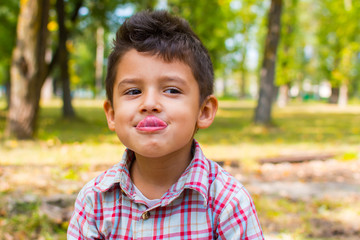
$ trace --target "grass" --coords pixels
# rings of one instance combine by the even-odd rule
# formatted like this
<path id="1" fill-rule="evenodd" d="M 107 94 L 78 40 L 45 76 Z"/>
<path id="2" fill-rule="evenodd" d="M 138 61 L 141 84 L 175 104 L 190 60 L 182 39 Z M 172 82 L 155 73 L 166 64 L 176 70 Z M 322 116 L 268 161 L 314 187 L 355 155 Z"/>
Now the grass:
<path id="1" fill-rule="evenodd" d="M 360 139 L 360 106 L 354 105 L 344 109 L 339 108 L 335 105 L 330 105 L 322 103 L 314 103 L 302 104 L 294 103 L 284 108 L 275 108 L 273 112 L 274 127 L 266 128 L 252 124 L 255 102 L 227 100 L 229 101 L 220 101 L 220 107 L 216 118 L 212 126 L 208 129 L 199 131 L 196 137 L 204 144 L 211 145 L 261 144 L 276 143 L 297 144 L 301 143 L 312 144 L 326 143 L 327 144 L 356 144 Z M 102 101 L 82 100 L 75 100 L 74 105 L 77 115 L 76 119 L 62 119 L 61 112 L 60 100 L 55 100 L 48 103 L 44 103 L 40 111 L 39 126 L 37 138 L 41 141 L 54 140 L 64 143 L 72 143 L 76 142 L 85 143 L 95 143 L 102 142 L 113 143 L 117 141 L 113 134 L 107 128 L 105 116 L 102 107 Z M 0 131 L 5 128 L 6 111 L 0 111 Z"/>
<path id="2" fill-rule="evenodd" d="M 356 144 L 360 139 L 360 107 L 350 107 L 347 109 L 340 109 L 336 106 L 324 104 L 299 105 L 297 104 L 291 105 L 285 109 L 275 109 L 273 118 L 275 123 L 274 127 L 270 128 L 264 128 L 252 124 L 253 114 L 254 102 L 224 101 L 220 103 L 220 108 L 214 123 L 209 129 L 200 131 L 196 137 L 203 143 L 209 145 L 230 145 L 246 143 L 254 144 L 279 143 L 296 144 L 300 143 L 315 144 L 321 143 L 336 144 Z M 78 118 L 74 120 L 65 120 L 60 117 L 59 106 L 55 106 L 49 105 L 41 111 L 39 139 L 50 139 L 57 138 L 62 142 L 114 142 L 113 134 L 107 129 L 106 120 L 102 108 L 102 102 L 80 101 L 75 101 L 75 107 L 77 111 Z"/>
<path id="3" fill-rule="evenodd" d="M 317 240 L 326 239 L 330 240 L 345 239 L 358 239 L 358 234 L 352 232 L 351 226 L 359 223 L 351 221 L 358 218 L 360 211 L 360 206 L 353 203 L 359 201 L 354 199 L 340 200 L 327 199 L 308 201 L 294 200 L 283 198 L 279 198 L 268 196 L 262 196 L 252 195 L 257 208 L 258 216 L 262 223 L 266 228 L 266 233 L 276 232 L 276 239 L 319 239 Z M 340 236 L 345 234 L 351 235 L 348 238 Z"/>
<path id="4" fill-rule="evenodd" d="M 12 212 L 4 212 L 4 206 L 1 205 L 4 201 L 4 196 L 0 196 L 0 214 L 0 239 L 17 239 L 21 240 L 30 239 L 51 239 L 55 240 L 66 239 L 66 235 L 67 223 L 57 224 L 49 220 L 46 216 L 39 213 L 39 209 L 40 203 L 36 202 L 26 203 L 16 202 Z"/>
<path id="5" fill-rule="evenodd" d="M 33 205 L 25 211 L 11 216 L 7 214 L 3 205 L 7 195 L 19 191 L 26 191 L 42 195 L 50 195 L 59 192 L 73 195 L 91 177 L 85 174 L 90 171 L 102 170 L 120 160 L 124 147 L 118 140 L 115 134 L 108 130 L 101 100 L 77 100 L 73 101 L 77 117 L 70 120 L 61 117 L 61 100 L 54 100 L 42 103 L 38 125 L 38 133 L 35 141 L 20 141 L 3 139 L 7 111 L 0 110 L 0 162 L 0 166 L 26 167 L 33 172 L 16 176 L 16 187 L 0 180 L 0 239 L 3 232 L 17 233 L 17 239 L 26 239 L 25 235 L 34 232 L 43 239 L 64 239 L 66 226 L 55 224 L 37 213 L 38 205 Z M 205 153 L 210 159 L 238 161 L 243 172 L 255 172 L 258 166 L 257 159 L 279 155 L 309 152 L 336 153 L 338 160 L 347 161 L 358 160 L 360 136 L 360 105 L 353 104 L 343 108 L 323 103 L 301 103 L 293 102 L 285 108 L 274 107 L 273 114 L 274 123 L 272 127 L 266 128 L 252 124 L 255 102 L 230 100 L 220 100 L 220 107 L 214 123 L 209 129 L 201 130 L 195 136 L 201 144 Z M 310 203 L 262 196 L 253 196 L 261 219 L 265 224 L 265 232 L 275 232 L 290 239 L 316 239 L 316 234 L 308 234 L 316 231 L 311 223 L 323 218 L 331 219 L 330 214 L 336 213 L 339 217 L 347 211 L 346 203 L 323 201 Z M 44 184 L 36 182 L 36 174 L 47 174 L 48 178 Z M 4 101 L 0 101 L 0 109 L 3 109 L 5 105 Z M 59 186 L 64 180 L 67 187 Z M 0 168 L 0 179 L 3 177 Z M 360 208 L 356 210 L 360 215 Z"/>
<path id="6" fill-rule="evenodd" d="M 200 135 L 201 140 L 208 144 L 228 144 L 251 143 L 256 144 L 279 143 L 296 144 L 300 143 L 313 144 L 323 143 L 334 144 L 356 144 L 359 140 L 360 128 L 359 124 L 360 118 L 360 108 L 337 109 L 337 106 L 330 106 L 326 104 L 297 105 L 295 104 L 283 109 L 279 109 L 275 108 L 273 116 L 274 120 L 274 126 L 269 128 L 257 126 L 252 123 L 254 104 L 243 104 L 240 102 L 220 102 L 221 107 L 214 123 L 209 130 Z"/>
<path id="7" fill-rule="evenodd" d="M 261 145 L 263 149 L 273 148 L 283 149 L 289 147 L 316 149 L 352 146 L 356 145 L 360 140 L 360 107 L 355 105 L 349 107 L 345 109 L 341 109 L 336 106 L 321 103 L 301 104 L 294 103 L 283 109 L 275 108 L 273 112 L 274 126 L 269 128 L 258 126 L 252 123 L 255 102 L 227 100 L 229 101 L 220 101 L 220 107 L 216 118 L 213 124 L 209 129 L 201 130 L 197 133 L 196 137 L 205 148 L 209 148 L 210 156 L 219 159 L 225 154 L 217 157 L 211 149 L 215 148 L 217 153 L 220 146 L 227 150 L 234 145 L 237 149 L 246 148 L 256 148 Z M 39 126 L 37 138 L 40 142 L 50 145 L 67 144 L 71 145 L 78 144 L 86 144 L 95 145 L 108 144 L 112 145 L 118 143 L 116 136 L 107 129 L 106 120 L 102 108 L 102 101 L 74 100 L 77 118 L 69 120 L 61 117 L 60 100 L 44 103 L 40 111 Z M 0 111 L 0 139 L 5 125 L 6 111 Z M 240 159 L 244 152 L 234 154 Z M 266 150 L 267 154 L 278 154 L 279 152 L 272 153 Z M 9 145 L 14 143 L 5 143 Z"/>

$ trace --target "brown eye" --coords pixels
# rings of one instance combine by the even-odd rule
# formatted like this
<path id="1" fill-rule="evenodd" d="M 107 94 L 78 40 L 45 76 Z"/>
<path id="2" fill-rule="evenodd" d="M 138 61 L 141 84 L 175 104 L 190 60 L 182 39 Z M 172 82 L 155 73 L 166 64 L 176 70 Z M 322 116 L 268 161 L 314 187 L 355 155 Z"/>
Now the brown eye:
<path id="1" fill-rule="evenodd" d="M 126 91 L 125 94 L 126 95 L 136 95 L 141 94 L 141 90 L 137 89 L 130 89 Z"/>
<path id="2" fill-rule="evenodd" d="M 176 88 L 168 88 L 170 89 L 166 89 L 165 92 L 165 93 L 174 94 L 180 94 L 181 93 L 180 90 L 179 90 Z"/>

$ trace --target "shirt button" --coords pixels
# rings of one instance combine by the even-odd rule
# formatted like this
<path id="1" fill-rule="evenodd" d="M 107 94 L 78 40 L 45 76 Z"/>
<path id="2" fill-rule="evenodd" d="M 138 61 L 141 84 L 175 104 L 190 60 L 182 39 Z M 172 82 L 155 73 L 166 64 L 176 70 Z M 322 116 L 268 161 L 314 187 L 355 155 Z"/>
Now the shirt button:
<path id="1" fill-rule="evenodd" d="M 144 212 L 142 215 L 142 219 L 145 220 L 149 218 L 150 217 L 150 213 L 148 212 Z"/>

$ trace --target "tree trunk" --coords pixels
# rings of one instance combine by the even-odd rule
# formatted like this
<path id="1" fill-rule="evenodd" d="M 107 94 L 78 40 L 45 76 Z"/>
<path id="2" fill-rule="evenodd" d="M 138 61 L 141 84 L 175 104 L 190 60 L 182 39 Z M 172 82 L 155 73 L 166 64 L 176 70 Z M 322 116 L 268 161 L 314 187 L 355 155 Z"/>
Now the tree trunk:
<path id="1" fill-rule="evenodd" d="M 228 95 L 228 79 L 226 75 L 224 73 L 224 77 L 222 79 L 223 84 L 222 95 L 223 97 L 227 97 Z"/>
<path id="2" fill-rule="evenodd" d="M 8 69 L 7 74 L 7 79 L 5 83 L 5 89 L 6 101 L 6 105 L 5 109 L 7 109 L 7 111 L 10 107 L 10 100 L 11 92 L 11 88 L 10 73 Z"/>
<path id="3" fill-rule="evenodd" d="M 245 45 L 244 48 L 242 50 L 242 59 L 240 63 L 241 79 L 239 91 L 239 96 L 242 100 L 243 99 L 246 97 L 246 77 L 247 73 L 245 64 L 246 60 L 247 49 Z"/>
<path id="4" fill-rule="evenodd" d="M 339 92 L 340 92 L 338 87 L 331 87 L 331 94 L 329 99 L 329 103 L 334 104 L 336 104 L 338 102 L 339 96 Z"/>
<path id="5" fill-rule="evenodd" d="M 53 78 L 47 75 L 41 90 L 41 99 L 44 103 L 44 101 L 49 101 L 53 96 Z M 50 63 L 51 62 L 56 60 L 53 57 L 52 51 L 50 45 L 51 47 L 51 43 L 49 40 L 51 39 L 48 39 L 47 50 L 46 48 L 45 55 L 45 61 Z M 50 65 L 49 63 L 49 67 L 50 69 Z M 50 70 L 49 68 L 49 70 L 48 73 Z M 55 64 L 54 62 L 53 64 Z"/>
<path id="6" fill-rule="evenodd" d="M 267 125 L 271 122 L 271 118 L 272 102 L 274 90 L 274 78 L 275 72 L 276 54 L 278 43 L 280 36 L 281 13 L 282 9 L 282 0 L 272 0 L 269 13 L 268 31 L 265 44 L 265 48 L 263 62 L 260 74 L 260 86 L 258 104 L 255 111 L 255 123 Z"/>
<path id="7" fill-rule="evenodd" d="M 342 84 L 339 91 L 338 106 L 341 107 L 345 107 L 347 106 L 348 98 L 348 86 L 346 84 Z"/>
<path id="8" fill-rule="evenodd" d="M 6 132 L 6 136 L 11 137 L 15 137 L 19 139 L 29 139 L 34 137 L 38 112 L 41 88 L 45 80 L 47 73 L 47 66 L 45 60 L 46 41 L 48 32 L 47 28 L 49 9 L 49 0 L 28 0 L 20 2 L 20 12 L 18 17 L 17 30 L 17 40 L 15 48 L 13 52 L 11 68 L 11 84 L 10 105 L 7 122 Z"/>
<path id="9" fill-rule="evenodd" d="M 71 101 L 70 81 L 68 65 L 69 55 L 66 44 L 68 37 L 68 33 L 65 24 L 65 19 L 64 0 L 56 0 L 56 8 L 58 20 L 59 28 L 59 55 L 60 79 L 62 83 L 63 105 L 63 117 L 74 117 L 75 113 L 73 109 Z"/>
<path id="10" fill-rule="evenodd" d="M 289 85 L 287 84 L 283 85 L 282 84 L 279 88 L 279 95 L 277 99 L 277 105 L 280 107 L 285 107 L 287 105 L 289 98 L 289 93 L 288 95 L 289 89 Z"/>
<path id="11" fill-rule="evenodd" d="M 99 27 L 97 28 L 96 37 L 97 37 L 96 44 L 97 44 L 96 51 L 96 66 L 95 70 L 96 88 L 96 94 L 98 97 L 102 89 L 103 75 L 103 68 L 104 48 L 104 29 L 103 27 Z"/>

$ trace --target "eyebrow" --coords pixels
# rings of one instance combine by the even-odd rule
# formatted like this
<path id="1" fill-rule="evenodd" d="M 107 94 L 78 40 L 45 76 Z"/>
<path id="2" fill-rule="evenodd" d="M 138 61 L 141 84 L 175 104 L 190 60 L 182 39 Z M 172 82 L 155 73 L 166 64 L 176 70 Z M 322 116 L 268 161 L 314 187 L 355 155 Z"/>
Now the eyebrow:
<path id="1" fill-rule="evenodd" d="M 138 83 L 142 80 L 135 78 L 127 78 L 120 80 L 121 81 L 117 84 L 117 88 L 119 88 L 123 85 L 129 85 Z"/>
<path id="2" fill-rule="evenodd" d="M 175 82 L 180 84 L 184 86 L 188 86 L 187 81 L 186 82 L 183 78 L 173 75 L 166 75 L 160 77 L 160 83 L 168 83 Z M 136 78 L 125 78 L 121 80 L 120 81 L 117 86 L 118 89 L 123 86 L 142 83 L 143 81 L 142 79 Z"/>
<path id="3" fill-rule="evenodd" d="M 161 81 L 164 82 L 177 82 L 183 85 L 187 85 L 187 82 L 182 78 L 177 76 L 171 75 L 169 76 L 165 76 L 161 77 Z"/>

